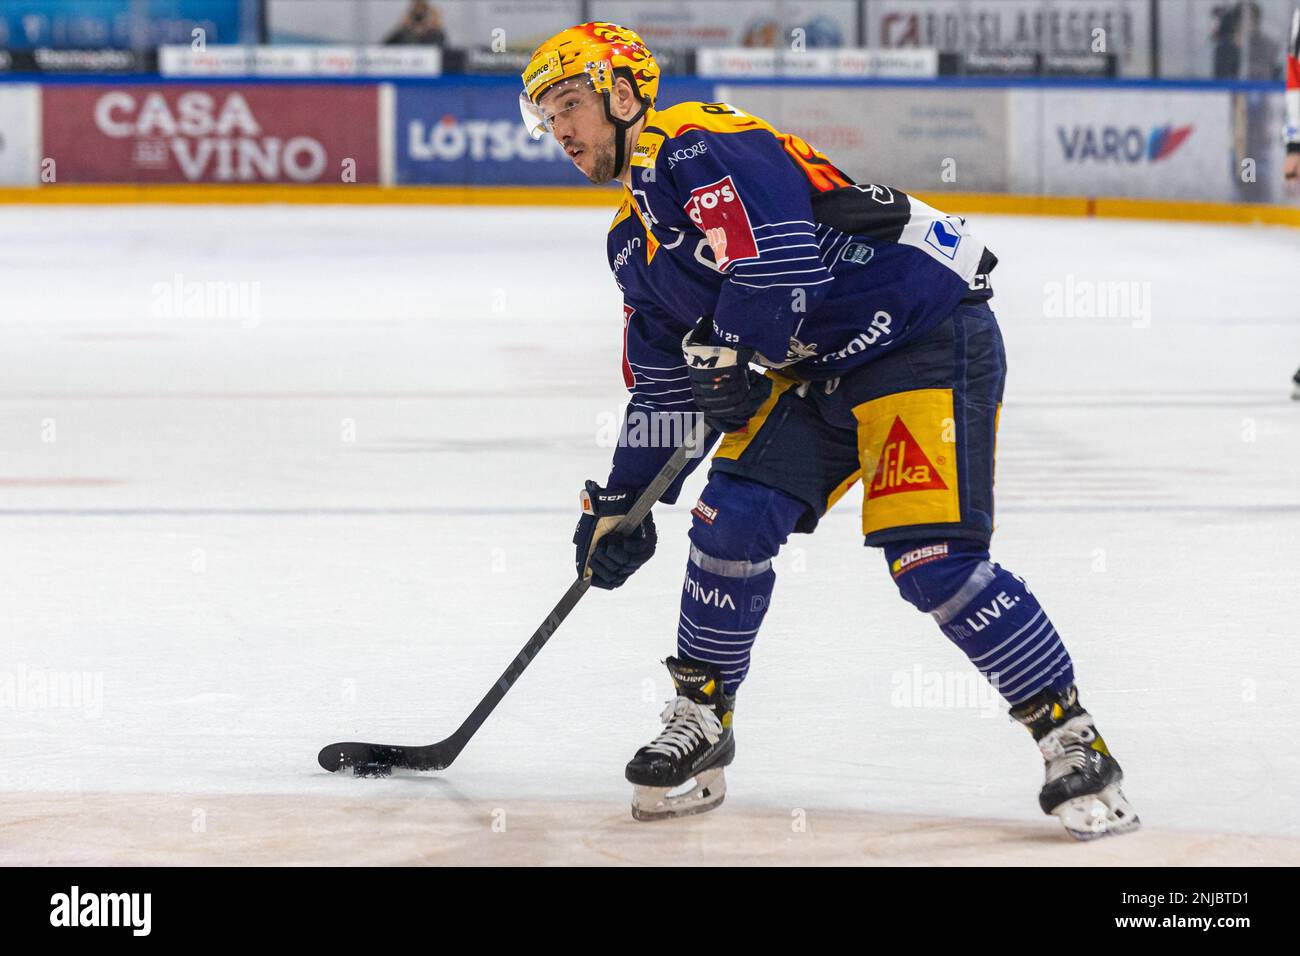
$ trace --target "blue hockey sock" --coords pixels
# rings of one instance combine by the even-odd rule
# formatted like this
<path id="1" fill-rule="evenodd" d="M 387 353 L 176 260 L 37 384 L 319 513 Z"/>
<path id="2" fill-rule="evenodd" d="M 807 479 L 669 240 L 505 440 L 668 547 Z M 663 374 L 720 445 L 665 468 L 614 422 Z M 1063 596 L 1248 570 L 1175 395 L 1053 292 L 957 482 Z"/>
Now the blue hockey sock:
<path id="1" fill-rule="evenodd" d="M 716 665 L 722 672 L 725 694 L 734 695 L 748 672 L 751 649 L 767 609 L 775 582 L 772 560 L 807 509 L 806 504 L 766 485 L 721 473 L 712 474 L 693 512 L 690 557 L 684 582 L 678 631 L 678 656 Z"/>
<path id="2" fill-rule="evenodd" d="M 768 606 L 775 580 L 770 558 L 758 562 L 720 559 L 704 553 L 692 543 L 683 589 L 678 632 L 678 654 L 694 660 L 713 664 L 721 669 L 725 694 L 734 695 L 749 670 L 751 649 Z"/>
<path id="3" fill-rule="evenodd" d="M 905 599 L 935 618 L 944 634 L 958 646 L 1011 705 L 1017 705 L 1048 687 L 1063 692 L 1075 681 L 1071 659 L 1047 614 L 1022 579 L 989 560 L 987 548 L 972 542 L 952 541 L 887 546 L 886 555 L 896 582 Z"/>

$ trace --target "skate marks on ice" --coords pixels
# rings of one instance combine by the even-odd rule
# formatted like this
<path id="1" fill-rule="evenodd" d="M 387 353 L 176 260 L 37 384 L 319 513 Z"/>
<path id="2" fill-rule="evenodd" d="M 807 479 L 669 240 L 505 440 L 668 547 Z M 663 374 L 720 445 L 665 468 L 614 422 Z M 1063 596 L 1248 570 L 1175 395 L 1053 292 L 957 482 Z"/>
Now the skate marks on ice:
<path id="1" fill-rule="evenodd" d="M 1300 838 L 1162 830 L 1149 824 L 1135 833 L 1084 844 L 1069 839 L 1054 819 L 1019 822 L 809 809 L 801 819 L 790 809 L 752 806 L 739 799 L 700 817 L 645 823 L 632 821 L 627 807 L 610 802 L 507 800 L 503 805 L 450 793 L 417 797 L 368 796 L 360 789 L 348 796 L 121 793 L 9 793 L 0 795 L 0 865 L 713 865 L 1297 865 L 1300 861 Z"/>

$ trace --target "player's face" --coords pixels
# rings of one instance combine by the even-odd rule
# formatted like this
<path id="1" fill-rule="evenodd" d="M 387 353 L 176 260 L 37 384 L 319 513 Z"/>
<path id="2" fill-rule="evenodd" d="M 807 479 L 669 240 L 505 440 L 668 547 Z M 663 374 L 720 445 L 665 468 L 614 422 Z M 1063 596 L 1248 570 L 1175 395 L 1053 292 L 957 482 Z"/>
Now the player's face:
<path id="1" fill-rule="evenodd" d="M 545 113 L 550 131 L 574 164 L 593 183 L 600 184 L 612 180 L 615 174 L 613 141 L 614 127 L 605 114 L 603 97 L 591 89 L 571 85 L 543 95 L 538 104 Z"/>

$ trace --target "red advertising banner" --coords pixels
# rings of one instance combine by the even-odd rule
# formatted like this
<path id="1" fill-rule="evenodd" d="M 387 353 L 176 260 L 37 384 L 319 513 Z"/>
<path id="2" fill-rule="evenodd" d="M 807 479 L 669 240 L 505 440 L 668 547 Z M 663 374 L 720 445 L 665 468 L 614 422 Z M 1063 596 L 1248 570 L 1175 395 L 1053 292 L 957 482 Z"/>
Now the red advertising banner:
<path id="1" fill-rule="evenodd" d="M 173 85 L 154 87 L 125 84 L 48 86 L 43 89 L 43 156 L 54 160 L 56 182 L 290 183 L 377 182 L 379 167 L 379 95 L 378 86 L 290 85 Z"/>

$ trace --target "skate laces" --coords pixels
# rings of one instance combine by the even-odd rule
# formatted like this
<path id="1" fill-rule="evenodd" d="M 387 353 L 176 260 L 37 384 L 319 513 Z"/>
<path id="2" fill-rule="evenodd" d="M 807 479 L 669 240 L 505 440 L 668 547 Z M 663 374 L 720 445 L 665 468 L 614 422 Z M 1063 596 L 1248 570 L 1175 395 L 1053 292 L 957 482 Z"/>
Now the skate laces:
<path id="1" fill-rule="evenodd" d="M 1047 734 L 1038 742 L 1039 748 L 1047 764 L 1047 779 L 1052 780 L 1069 773 L 1081 770 L 1087 765 L 1087 753 L 1097 734 L 1090 717 L 1085 714 L 1073 718 Z"/>
<path id="2" fill-rule="evenodd" d="M 659 736 L 645 749 L 677 758 L 683 757 L 703 739 L 712 744 L 719 740 L 723 730 L 721 722 L 711 707 L 700 704 L 684 696 L 679 696 L 667 704 L 660 717 L 666 725 Z"/>

